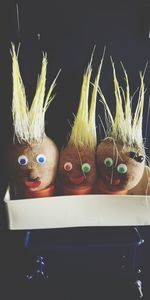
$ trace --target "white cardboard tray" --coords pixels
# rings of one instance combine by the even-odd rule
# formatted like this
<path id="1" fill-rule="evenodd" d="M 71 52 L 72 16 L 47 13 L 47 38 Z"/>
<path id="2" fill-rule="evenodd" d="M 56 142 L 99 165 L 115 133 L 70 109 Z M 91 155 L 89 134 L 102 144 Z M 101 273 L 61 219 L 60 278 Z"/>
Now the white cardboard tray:
<path id="1" fill-rule="evenodd" d="M 16 200 L 10 200 L 8 189 L 4 199 L 8 215 L 8 225 L 9 229 L 14 230 L 34 229 L 57 228 L 77 227 L 96 226 L 125 226 L 146 225 L 150 225 L 150 196 L 132 195 L 92 195 L 70 196 L 59 196 L 43 198 L 26 199 Z"/>

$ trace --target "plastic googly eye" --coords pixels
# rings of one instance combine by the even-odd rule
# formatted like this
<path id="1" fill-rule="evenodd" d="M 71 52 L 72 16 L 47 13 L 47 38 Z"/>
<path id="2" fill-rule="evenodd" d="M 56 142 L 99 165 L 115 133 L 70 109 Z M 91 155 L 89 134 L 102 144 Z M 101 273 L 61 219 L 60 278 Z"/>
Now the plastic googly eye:
<path id="1" fill-rule="evenodd" d="M 113 164 L 113 159 L 109 157 L 107 157 L 106 159 L 105 157 L 104 163 L 106 167 L 111 167 Z"/>
<path id="2" fill-rule="evenodd" d="M 129 153 L 129 157 L 133 159 L 135 159 L 137 155 L 135 152 L 131 151 Z"/>
<path id="3" fill-rule="evenodd" d="M 82 171 L 85 173 L 89 173 L 91 169 L 91 167 L 89 163 L 84 163 L 82 166 Z"/>
<path id="4" fill-rule="evenodd" d="M 144 156 L 141 155 L 136 157 L 136 161 L 140 163 L 144 161 Z"/>
<path id="5" fill-rule="evenodd" d="M 71 171 L 72 169 L 72 163 L 70 162 L 66 162 L 64 165 L 64 170 L 67 171 Z"/>
<path id="6" fill-rule="evenodd" d="M 130 158 L 131 158 L 140 163 L 144 161 L 144 156 L 140 155 L 136 154 L 138 153 L 133 152 L 129 152 L 129 154 Z"/>
<path id="7" fill-rule="evenodd" d="M 18 161 L 19 165 L 24 166 L 25 164 L 26 166 L 28 162 L 28 158 L 24 155 L 22 155 L 18 157 Z"/>
<path id="8" fill-rule="evenodd" d="M 37 163 L 42 164 L 44 164 L 46 161 L 46 156 L 44 154 L 40 154 L 38 155 L 37 155 L 36 159 Z"/>
<path id="9" fill-rule="evenodd" d="M 125 164 L 119 164 L 117 167 L 117 171 L 121 174 L 125 174 L 127 171 L 127 165 Z"/>

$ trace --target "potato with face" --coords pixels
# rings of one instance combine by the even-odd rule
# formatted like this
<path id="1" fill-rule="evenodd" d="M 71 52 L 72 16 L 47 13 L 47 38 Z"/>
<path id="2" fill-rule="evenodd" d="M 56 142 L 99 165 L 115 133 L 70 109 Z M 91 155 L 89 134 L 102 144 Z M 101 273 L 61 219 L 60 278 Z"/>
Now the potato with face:
<path id="1" fill-rule="evenodd" d="M 97 185 L 97 189 L 100 193 L 109 194 L 127 194 L 128 190 L 136 186 L 140 180 L 144 171 L 145 165 L 145 156 L 142 150 L 134 150 L 129 147 L 126 147 L 118 143 L 108 139 L 100 143 L 97 148 L 97 168 L 98 176 Z"/>
<path id="2" fill-rule="evenodd" d="M 96 178 L 95 157 L 95 151 L 89 150 L 88 148 L 84 147 L 80 147 L 76 148 L 76 146 L 72 144 L 68 144 L 66 148 L 62 150 L 60 154 L 59 173 L 59 178 L 61 185 L 61 189 L 63 194 L 88 194 L 92 193 Z"/>
<path id="3" fill-rule="evenodd" d="M 25 89 L 21 77 L 18 60 L 14 45 L 12 45 L 12 64 L 13 86 L 12 112 L 14 131 L 14 142 L 8 147 L 7 160 L 8 174 L 11 191 L 11 197 L 14 199 L 29 198 L 53 196 L 55 192 L 55 180 L 58 163 L 58 151 L 54 142 L 45 135 L 45 114 L 53 98 L 52 94 L 56 81 L 57 76 L 50 87 L 45 100 L 46 77 L 47 69 L 47 58 L 46 54 L 43 55 L 41 71 L 38 80 L 35 95 L 29 110 L 29 108 L 26 99 Z"/>
<path id="4" fill-rule="evenodd" d="M 118 82 L 113 61 L 112 62 L 113 76 L 116 107 L 115 117 L 113 117 L 101 89 L 100 92 L 101 100 L 104 105 L 107 117 L 106 126 L 106 130 L 107 134 L 103 140 L 97 147 L 96 153 L 97 169 L 97 192 L 107 194 L 125 194 L 129 193 L 128 191 L 135 187 L 141 179 L 143 175 L 145 167 L 145 154 L 142 133 L 142 125 L 144 101 L 144 75 L 140 72 L 140 83 L 138 100 L 134 113 L 132 110 L 132 105 L 127 74 L 123 66 L 122 65 L 125 77 L 126 87 L 125 92 Z"/>
<path id="5" fill-rule="evenodd" d="M 95 185 L 96 177 L 95 152 L 96 145 L 97 141 L 96 133 L 95 116 L 98 87 L 99 80 L 103 59 L 102 58 L 94 83 L 92 86 L 91 100 L 89 109 L 89 104 L 90 82 L 92 70 L 90 62 L 85 73 L 83 77 L 83 81 L 81 90 L 80 101 L 78 110 L 68 143 L 66 147 L 60 151 L 60 155 L 58 175 L 59 182 L 60 188 L 60 193 L 63 194 L 72 195 L 76 194 L 76 195 L 93 193 Z"/>
<path id="6" fill-rule="evenodd" d="M 52 140 L 45 136 L 41 142 L 33 142 L 29 144 L 12 144 L 9 146 L 8 163 L 9 177 L 12 193 L 12 198 L 18 199 L 19 198 L 27 198 L 42 197 L 53 196 L 55 193 L 55 179 L 57 170 L 58 160 L 58 151 L 56 146 Z"/>

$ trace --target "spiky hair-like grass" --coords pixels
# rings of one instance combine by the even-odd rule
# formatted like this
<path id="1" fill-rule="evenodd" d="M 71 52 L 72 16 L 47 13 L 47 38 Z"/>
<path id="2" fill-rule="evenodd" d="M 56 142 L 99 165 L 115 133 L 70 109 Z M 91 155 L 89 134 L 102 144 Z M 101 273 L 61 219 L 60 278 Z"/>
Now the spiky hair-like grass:
<path id="1" fill-rule="evenodd" d="M 101 60 L 95 80 L 93 85 L 91 85 L 91 81 L 90 83 L 92 72 L 92 62 L 93 54 L 92 54 L 90 62 L 84 74 L 83 79 L 81 90 L 79 106 L 77 114 L 75 118 L 74 125 L 73 125 L 69 141 L 70 144 L 74 144 L 77 148 L 79 146 L 83 147 L 83 146 L 93 150 L 96 146 L 97 143 L 95 118 L 97 97 L 99 84 L 99 80 L 102 66 L 105 52 L 105 49 Z M 91 95 L 90 108 L 89 110 L 89 103 L 90 85 L 93 87 Z"/>
<path id="2" fill-rule="evenodd" d="M 99 93 L 101 98 L 100 100 L 104 105 L 105 110 L 107 115 L 107 119 L 106 126 L 106 138 L 111 138 L 115 141 L 119 142 L 125 146 L 128 146 L 139 149 L 140 148 L 144 150 L 143 138 L 142 131 L 143 111 L 144 105 L 144 96 L 145 92 L 144 77 L 145 73 L 140 72 L 140 83 L 137 103 L 134 114 L 132 108 L 132 102 L 133 100 L 130 94 L 130 90 L 128 76 L 126 71 L 123 65 L 122 66 L 125 78 L 126 86 L 126 91 L 120 86 L 116 74 L 116 72 L 113 60 L 111 59 L 112 68 L 113 72 L 114 90 L 116 106 L 115 117 L 113 118 L 110 110 L 104 95 L 100 87 L 99 88 Z"/>
<path id="3" fill-rule="evenodd" d="M 14 45 L 12 43 L 11 57 L 12 55 L 12 68 L 13 88 L 12 111 L 14 130 L 15 139 L 20 143 L 29 143 L 29 144 L 33 141 L 38 142 L 44 138 L 45 132 L 45 114 L 47 109 L 52 101 L 54 97 L 52 94 L 54 88 L 56 84 L 56 80 L 59 74 L 56 77 L 51 85 L 45 99 L 45 95 L 46 77 L 47 67 L 47 55 L 43 53 L 41 72 L 38 78 L 36 90 L 34 98 L 31 105 L 30 110 L 27 103 L 24 85 L 21 77 L 18 60 L 18 53 L 16 53 Z"/>

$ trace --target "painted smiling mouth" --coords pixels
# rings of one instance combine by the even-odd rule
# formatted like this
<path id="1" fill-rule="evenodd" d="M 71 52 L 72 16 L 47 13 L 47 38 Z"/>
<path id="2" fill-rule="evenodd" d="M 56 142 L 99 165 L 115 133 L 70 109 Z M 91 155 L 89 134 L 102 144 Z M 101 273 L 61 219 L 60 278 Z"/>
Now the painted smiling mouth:
<path id="1" fill-rule="evenodd" d="M 81 177 L 71 177 L 69 178 L 70 182 L 74 184 L 79 185 L 84 181 L 85 177 L 83 176 L 79 176 Z"/>
<path id="2" fill-rule="evenodd" d="M 24 182 L 25 187 L 30 188 L 35 188 L 39 186 L 40 186 L 41 182 L 39 179 L 33 179 L 35 180 L 32 179 Z"/>

